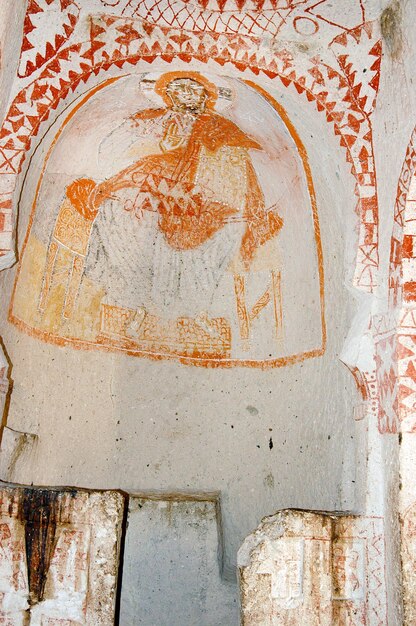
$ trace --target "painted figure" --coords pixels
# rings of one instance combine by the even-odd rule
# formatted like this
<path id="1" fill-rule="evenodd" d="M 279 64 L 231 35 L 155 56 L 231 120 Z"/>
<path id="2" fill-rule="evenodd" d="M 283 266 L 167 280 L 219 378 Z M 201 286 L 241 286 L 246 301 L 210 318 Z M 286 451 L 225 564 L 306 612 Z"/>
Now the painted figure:
<path id="1" fill-rule="evenodd" d="M 249 150 L 261 150 L 261 146 L 239 129 L 237 125 L 213 111 L 217 95 L 216 86 L 199 74 L 176 72 L 162 75 L 156 83 L 155 91 L 161 95 L 166 103 L 166 108 L 145 110 L 133 116 L 135 124 L 151 127 L 154 133 L 160 132 L 160 153 L 147 156 L 96 186 L 89 180 L 76 181 L 68 188 L 67 195 L 83 214 L 95 220 L 91 232 L 85 270 L 87 276 L 105 287 L 107 304 L 135 309 L 137 314 L 129 329 L 134 334 L 146 313 L 172 319 L 185 315 L 197 318 L 204 325 L 218 283 L 235 255 L 239 254 L 248 269 L 257 248 L 274 236 L 282 226 L 282 221 L 275 211 L 266 212 L 264 199 L 249 154 Z"/>
<path id="2" fill-rule="evenodd" d="M 129 76 L 95 88 L 68 115 L 47 154 L 34 199 L 32 218 L 13 299 L 13 320 L 49 341 L 73 343 L 80 347 L 119 350 L 137 356 L 175 359 L 203 366 L 279 366 L 320 353 L 322 337 L 322 277 L 319 230 L 312 184 L 304 150 L 282 107 L 259 88 L 231 79 L 211 80 L 198 72 L 178 71 L 155 75 Z M 301 256 L 293 247 L 294 236 L 303 242 Z M 121 83 L 126 97 L 114 108 Z"/>

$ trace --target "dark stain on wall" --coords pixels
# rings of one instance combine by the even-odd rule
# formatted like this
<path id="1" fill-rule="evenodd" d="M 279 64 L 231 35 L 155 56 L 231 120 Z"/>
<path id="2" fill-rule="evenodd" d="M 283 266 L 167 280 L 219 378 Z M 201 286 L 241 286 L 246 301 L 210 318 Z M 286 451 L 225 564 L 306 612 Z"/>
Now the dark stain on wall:
<path id="1" fill-rule="evenodd" d="M 46 489 L 32 489 L 28 488 L 21 491 L 19 503 L 19 517 L 25 528 L 25 541 L 29 590 L 29 601 L 32 606 L 43 600 L 46 581 L 55 545 L 56 528 L 61 516 L 62 498 L 62 491 Z"/>
<path id="2" fill-rule="evenodd" d="M 393 0 L 389 6 L 385 8 L 382 14 L 381 13 L 380 23 L 382 35 L 392 58 L 397 59 L 401 54 L 403 46 L 402 29 L 401 27 L 402 23 L 402 12 L 399 0 Z"/>

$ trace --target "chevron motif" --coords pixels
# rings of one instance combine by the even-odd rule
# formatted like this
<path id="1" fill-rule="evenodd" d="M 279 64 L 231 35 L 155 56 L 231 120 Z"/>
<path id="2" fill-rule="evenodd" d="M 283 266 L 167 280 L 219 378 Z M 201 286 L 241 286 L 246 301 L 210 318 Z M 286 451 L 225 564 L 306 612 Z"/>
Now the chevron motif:
<path id="1" fill-rule="evenodd" d="M 364 96 L 360 96 L 352 78 L 351 64 L 343 60 L 338 66 L 332 66 L 314 57 L 309 59 L 306 71 L 297 67 L 298 62 L 290 52 L 260 38 L 213 32 L 192 32 L 156 25 L 140 20 L 125 19 L 106 14 L 90 17 L 89 40 L 61 47 L 51 59 L 43 55 L 33 81 L 25 86 L 16 94 L 0 133 L 0 173 L 8 177 L 3 184 L 3 193 L 0 197 L 0 227 L 3 223 L 3 232 L 0 236 L 0 247 L 5 253 L 11 246 L 13 218 L 10 202 L 15 181 L 33 137 L 37 134 L 41 123 L 45 121 L 58 104 L 91 76 L 106 71 L 113 66 L 120 68 L 135 64 L 141 60 L 150 64 L 158 57 L 170 63 L 176 59 L 189 63 L 194 59 L 206 63 L 210 58 L 221 66 L 230 63 L 242 71 L 248 70 L 256 75 L 262 72 L 270 78 L 278 78 L 285 87 L 292 87 L 316 106 L 317 110 L 322 112 L 338 137 L 356 179 L 357 209 L 360 228 L 355 285 L 369 292 L 375 288 L 378 260 L 377 235 L 377 199 L 375 189 L 375 173 L 369 114 L 365 109 Z M 373 31 L 369 26 L 363 29 L 359 39 L 368 45 Z M 40 2 L 29 7 L 35 16 L 44 11 L 45 7 Z M 379 49 L 377 42 L 373 41 L 371 56 Z M 72 0 L 66 0 L 66 10 L 74 7 Z M 358 35 L 351 39 L 357 41 Z"/>
<path id="2" fill-rule="evenodd" d="M 73 33 L 79 18 L 80 6 L 73 0 L 30 0 L 28 6 L 24 23 L 24 31 L 18 72 L 18 76 L 23 78 L 30 76 L 54 57 L 57 53 L 67 42 Z M 61 22 L 52 35 L 51 41 L 50 20 L 58 8 L 61 16 Z"/>

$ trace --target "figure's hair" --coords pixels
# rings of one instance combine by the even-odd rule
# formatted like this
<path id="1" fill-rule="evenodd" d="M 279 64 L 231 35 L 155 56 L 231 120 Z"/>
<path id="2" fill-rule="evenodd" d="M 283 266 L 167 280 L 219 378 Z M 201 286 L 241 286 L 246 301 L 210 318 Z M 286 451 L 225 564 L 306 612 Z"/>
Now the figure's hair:
<path id="1" fill-rule="evenodd" d="M 208 79 L 197 72 L 189 71 L 172 71 L 174 72 L 169 72 L 162 75 L 158 78 L 155 84 L 155 92 L 162 97 L 165 103 L 169 106 L 171 106 L 171 101 L 166 92 L 168 85 L 174 81 L 180 79 L 189 79 L 198 83 L 204 87 L 207 93 L 206 108 L 214 108 L 218 95 L 217 87 L 210 81 Z"/>

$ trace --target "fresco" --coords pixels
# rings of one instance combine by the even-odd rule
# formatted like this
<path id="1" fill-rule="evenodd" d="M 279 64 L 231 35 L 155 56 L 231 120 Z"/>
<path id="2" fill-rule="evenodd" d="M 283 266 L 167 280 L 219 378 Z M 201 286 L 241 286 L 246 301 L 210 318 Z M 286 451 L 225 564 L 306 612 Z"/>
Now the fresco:
<path id="1" fill-rule="evenodd" d="M 203 366 L 279 366 L 324 353 L 325 341 L 323 266 L 317 208 L 306 153 L 286 112 L 271 96 L 252 83 L 187 70 L 126 76 L 105 81 L 76 104 L 51 141 L 40 176 L 30 172 L 28 186 L 34 188 L 32 213 L 12 300 L 10 317 L 19 327 L 47 341 L 79 347 L 124 351 L 131 355 L 175 359 Z"/>

